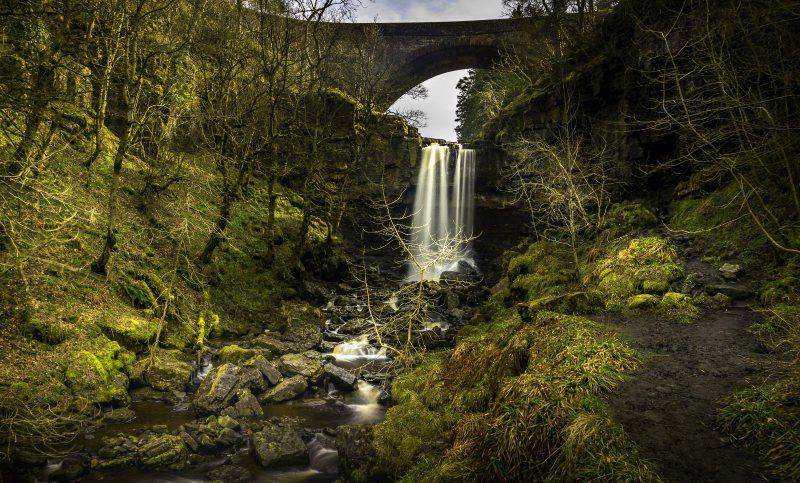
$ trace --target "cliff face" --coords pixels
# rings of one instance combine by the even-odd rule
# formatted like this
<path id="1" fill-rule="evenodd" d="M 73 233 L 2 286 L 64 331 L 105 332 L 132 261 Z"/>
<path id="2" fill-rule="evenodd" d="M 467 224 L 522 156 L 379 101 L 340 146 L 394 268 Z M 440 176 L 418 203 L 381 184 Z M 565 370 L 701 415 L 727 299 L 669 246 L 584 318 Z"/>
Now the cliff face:
<path id="1" fill-rule="evenodd" d="M 577 137 L 590 142 L 593 147 L 604 152 L 604 157 L 610 161 L 608 174 L 619 182 L 616 198 L 624 192 L 636 192 L 656 186 L 673 184 L 685 174 L 669 162 L 679 155 L 679 136 L 664 119 L 664 113 L 660 103 L 664 95 L 664 84 L 655 79 L 655 65 L 665 60 L 664 44 L 646 37 L 635 28 L 630 18 L 616 16 L 609 19 L 592 40 L 566 62 L 553 66 L 551 71 L 542 77 L 536 86 L 521 94 L 507 105 L 502 115 L 484 126 L 482 139 L 473 146 L 481 150 L 479 194 L 484 205 L 493 205 L 508 198 L 502 194 L 509 184 L 500 173 L 510 163 L 506 145 L 522 137 L 529 139 L 549 139 L 568 119 Z"/>

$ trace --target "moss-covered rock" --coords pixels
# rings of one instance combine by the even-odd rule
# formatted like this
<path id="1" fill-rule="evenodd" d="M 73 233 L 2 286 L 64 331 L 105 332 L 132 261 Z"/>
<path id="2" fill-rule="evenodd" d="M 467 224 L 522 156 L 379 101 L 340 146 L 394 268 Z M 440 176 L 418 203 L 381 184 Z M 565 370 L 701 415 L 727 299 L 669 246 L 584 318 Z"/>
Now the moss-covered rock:
<path id="1" fill-rule="evenodd" d="M 519 300 L 530 300 L 561 295 L 569 291 L 570 287 L 575 283 L 575 277 L 573 272 L 565 268 L 569 265 L 565 260 L 565 252 L 561 249 L 548 241 L 540 241 L 530 245 L 525 254 L 515 256 L 508 261 L 509 292 L 510 296 Z"/>
<path id="2" fill-rule="evenodd" d="M 186 446 L 183 440 L 180 436 L 170 435 L 160 435 L 144 441 L 140 444 L 138 452 L 142 464 L 146 467 L 156 467 L 174 470 L 181 470 L 185 468 L 187 455 L 188 454 Z"/>
<path id="3" fill-rule="evenodd" d="M 626 309 L 634 311 L 641 311 L 651 309 L 659 305 L 660 299 L 654 295 L 650 294 L 640 294 L 629 297 L 626 303 Z"/>
<path id="4" fill-rule="evenodd" d="M 160 326 L 159 322 L 152 320 L 148 320 L 129 318 L 121 318 L 112 320 L 106 319 L 98 321 L 97 325 L 108 338 L 116 341 L 128 348 L 136 352 L 141 352 L 147 349 L 149 345 L 154 342 L 159 330 Z"/>
<path id="5" fill-rule="evenodd" d="M 693 300 L 690 296 L 680 293 L 672 292 L 668 292 L 663 295 L 658 307 L 659 311 L 670 317 L 678 320 L 687 321 L 699 317 L 700 311 L 695 305 Z"/>
<path id="6" fill-rule="evenodd" d="M 121 404 L 127 404 L 130 399 L 127 392 L 129 381 L 128 377 L 134 358 L 132 353 L 122 350 L 117 342 L 99 338 L 94 344 L 94 351 L 83 350 L 73 355 L 64 375 L 66 384 L 73 394 L 84 402 L 92 405 L 108 403 Z"/>
<path id="7" fill-rule="evenodd" d="M 245 349 L 237 345 L 228 345 L 219 350 L 218 356 L 220 365 L 230 363 L 238 365 L 252 358 L 257 354 L 253 349 Z"/>
<path id="8" fill-rule="evenodd" d="M 646 237 L 631 240 L 624 249 L 610 253 L 604 258 L 598 261 L 588 279 L 596 281 L 598 289 L 603 293 L 609 304 L 625 304 L 629 298 L 640 293 L 655 294 L 662 294 L 670 290 L 670 283 L 683 277 L 684 271 L 678 264 L 677 251 L 665 240 L 658 237 Z"/>
<path id="9" fill-rule="evenodd" d="M 160 349 L 155 351 L 151 357 L 147 357 L 136 364 L 142 366 L 142 376 L 146 384 L 159 391 L 184 391 L 187 383 L 189 382 L 191 371 L 191 365 L 185 361 L 181 352 L 177 350 L 166 350 Z"/>

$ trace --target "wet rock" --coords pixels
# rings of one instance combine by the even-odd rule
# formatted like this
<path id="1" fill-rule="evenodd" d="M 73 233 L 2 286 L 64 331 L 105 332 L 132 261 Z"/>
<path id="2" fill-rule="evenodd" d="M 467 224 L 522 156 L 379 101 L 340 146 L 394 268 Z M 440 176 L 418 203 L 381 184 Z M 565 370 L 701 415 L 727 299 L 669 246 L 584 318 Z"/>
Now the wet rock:
<path id="1" fill-rule="evenodd" d="M 705 285 L 704 292 L 710 296 L 714 296 L 718 293 L 721 293 L 734 300 L 745 300 L 754 297 L 755 293 L 753 290 L 746 287 L 733 285 Z"/>
<path id="2" fill-rule="evenodd" d="M 455 271 L 445 271 L 440 274 L 439 282 L 443 285 L 450 285 L 464 283 L 470 283 L 475 281 L 475 276 L 470 274 L 462 273 Z"/>
<path id="3" fill-rule="evenodd" d="M 326 363 L 323 367 L 324 372 L 327 379 L 334 384 L 335 387 L 342 390 L 353 391 L 357 389 L 357 377 L 348 371 L 331 363 Z"/>
<path id="4" fill-rule="evenodd" d="M 191 375 L 191 365 L 183 360 L 182 353 L 176 350 L 157 350 L 152 358 L 147 358 L 136 364 L 143 364 L 142 374 L 146 384 L 160 391 L 184 391 Z"/>
<path id="5" fill-rule="evenodd" d="M 257 394 L 262 392 L 269 387 L 269 383 L 264 378 L 260 370 L 252 365 L 248 366 L 242 367 L 239 379 L 238 387 L 250 389 L 253 392 Z"/>
<path id="6" fill-rule="evenodd" d="M 236 418 L 248 418 L 263 417 L 263 411 L 256 398 L 248 389 L 239 389 L 237 392 L 237 401 L 234 405 L 223 410 L 220 414 Z"/>
<path id="7" fill-rule="evenodd" d="M 293 429 L 272 424 L 266 424 L 261 431 L 254 433 L 251 438 L 252 449 L 260 464 L 266 468 L 276 466 L 302 465 L 308 462 L 307 448 L 302 439 Z"/>
<path id="8" fill-rule="evenodd" d="M 741 272 L 743 268 L 739 265 L 735 264 L 724 263 L 719 269 L 720 275 L 724 278 L 728 280 L 735 280 Z"/>
<path id="9" fill-rule="evenodd" d="M 231 405 L 235 396 L 235 392 L 241 371 L 240 367 L 230 364 L 225 364 L 212 370 L 199 387 L 195 398 L 192 402 L 192 406 L 200 413 L 215 413 Z"/>
<path id="10" fill-rule="evenodd" d="M 278 321 L 273 328 L 279 331 L 281 340 L 290 348 L 291 352 L 300 352 L 314 348 L 322 341 L 322 331 L 324 327 L 324 320 L 319 310 L 307 304 L 285 304 L 281 307 Z"/>
<path id="11" fill-rule="evenodd" d="M 248 364 L 258 369 L 269 384 L 274 386 L 281 380 L 282 376 L 280 372 L 269 362 L 262 356 L 258 356 L 248 363 Z"/>
<path id="12" fill-rule="evenodd" d="M 198 443 L 195 438 L 186 431 L 182 431 L 177 435 L 183 440 L 189 451 L 193 452 L 197 452 L 199 447 Z"/>
<path id="13" fill-rule="evenodd" d="M 212 481 L 220 481 L 224 483 L 244 483 L 251 480 L 251 473 L 244 467 L 236 465 L 225 465 L 214 469 L 205 474 L 207 478 Z"/>
<path id="14" fill-rule="evenodd" d="M 443 290 L 440 300 L 442 306 L 448 311 L 458 308 L 460 305 L 460 300 L 458 294 L 451 290 Z"/>
<path id="15" fill-rule="evenodd" d="M 269 355 L 279 356 L 288 353 L 292 351 L 290 345 L 280 339 L 280 334 L 274 333 L 264 333 L 266 334 L 261 334 L 251 341 L 251 347 L 263 349 Z"/>
<path id="16" fill-rule="evenodd" d="M 229 345 L 220 349 L 218 353 L 219 363 L 222 364 L 230 363 L 238 365 L 252 358 L 256 355 L 255 351 L 251 349 L 245 349 L 237 345 Z"/>
<path id="17" fill-rule="evenodd" d="M 149 441 L 144 442 L 139 449 L 139 454 L 142 464 L 149 467 L 165 467 L 172 470 L 180 470 L 185 467 L 187 455 L 187 449 L 182 437 L 171 435 L 163 435 L 154 438 Z"/>
<path id="18" fill-rule="evenodd" d="M 308 386 L 305 378 L 300 375 L 285 379 L 273 388 L 269 389 L 258 397 L 258 401 L 264 404 L 274 404 L 289 400 L 301 395 L 305 392 Z"/>
<path id="19" fill-rule="evenodd" d="M 281 373 L 288 377 L 298 375 L 302 376 L 312 383 L 319 383 L 323 374 L 321 363 L 304 354 L 286 354 L 280 358 L 280 369 Z"/>

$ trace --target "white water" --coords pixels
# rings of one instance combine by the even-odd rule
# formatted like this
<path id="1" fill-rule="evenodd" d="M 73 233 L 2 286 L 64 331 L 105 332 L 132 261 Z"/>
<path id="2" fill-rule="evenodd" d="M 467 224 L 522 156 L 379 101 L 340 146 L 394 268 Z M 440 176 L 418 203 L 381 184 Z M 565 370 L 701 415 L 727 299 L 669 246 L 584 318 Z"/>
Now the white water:
<path id="1" fill-rule="evenodd" d="M 385 410 L 378 402 L 380 394 L 380 388 L 363 380 L 358 380 L 358 390 L 345 396 L 345 405 L 355 412 L 352 424 L 368 424 L 380 421 L 383 417 Z"/>
<path id="2" fill-rule="evenodd" d="M 332 352 L 336 365 L 348 369 L 371 366 L 379 366 L 388 362 L 385 348 L 377 349 L 370 344 L 366 335 L 359 337 L 335 346 Z"/>
<path id="3" fill-rule="evenodd" d="M 421 274 L 424 279 L 438 280 L 442 272 L 456 269 L 460 260 L 464 260 L 473 265 L 469 250 L 469 239 L 473 236 L 474 206 L 475 150 L 459 148 L 452 178 L 448 174 L 449 148 L 444 146 L 432 145 L 423 148 L 414 205 L 414 213 L 411 228 L 410 248 L 415 260 L 409 263 L 409 273 L 407 279 L 413 281 L 419 280 Z M 453 189 L 447 190 L 451 184 Z"/>

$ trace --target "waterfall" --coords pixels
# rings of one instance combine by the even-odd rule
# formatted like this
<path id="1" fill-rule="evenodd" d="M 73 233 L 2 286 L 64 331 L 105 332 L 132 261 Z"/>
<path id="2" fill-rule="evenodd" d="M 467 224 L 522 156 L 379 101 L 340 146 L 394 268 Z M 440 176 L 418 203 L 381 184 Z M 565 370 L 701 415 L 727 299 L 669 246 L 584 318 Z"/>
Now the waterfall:
<path id="1" fill-rule="evenodd" d="M 473 233 L 475 150 L 458 148 L 452 180 L 448 175 L 450 149 L 445 146 L 431 145 L 423 149 L 414 204 L 414 213 L 411 227 L 410 248 L 416 262 L 410 261 L 408 280 L 419 280 L 421 267 L 425 279 L 438 280 L 442 272 L 457 269 L 459 261 L 466 261 L 472 266 L 469 249 L 469 240 Z"/>

